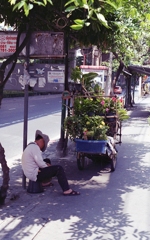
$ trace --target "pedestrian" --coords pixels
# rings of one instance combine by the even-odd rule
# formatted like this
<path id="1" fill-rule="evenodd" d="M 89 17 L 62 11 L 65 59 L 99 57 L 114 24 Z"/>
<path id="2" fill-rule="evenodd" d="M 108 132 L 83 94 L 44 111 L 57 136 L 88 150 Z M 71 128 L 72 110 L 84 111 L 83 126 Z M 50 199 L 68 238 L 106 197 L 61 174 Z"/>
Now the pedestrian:
<path id="1" fill-rule="evenodd" d="M 63 195 L 66 196 L 71 196 L 80 195 L 80 193 L 71 189 L 68 183 L 63 167 L 60 165 L 52 165 L 43 161 L 42 153 L 46 150 L 49 139 L 48 135 L 44 134 L 39 130 L 37 130 L 35 134 L 35 141 L 28 144 L 24 151 L 22 155 L 22 168 L 25 175 L 28 179 L 32 181 L 37 181 L 35 180 L 42 182 L 46 181 L 46 180 L 56 176 L 58 180 L 58 182 L 63 191 Z"/>

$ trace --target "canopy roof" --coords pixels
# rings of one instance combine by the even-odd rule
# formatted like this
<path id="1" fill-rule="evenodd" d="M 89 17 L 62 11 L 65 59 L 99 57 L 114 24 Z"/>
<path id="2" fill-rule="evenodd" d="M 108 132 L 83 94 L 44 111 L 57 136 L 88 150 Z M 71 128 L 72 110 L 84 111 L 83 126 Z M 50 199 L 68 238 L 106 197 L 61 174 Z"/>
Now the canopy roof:
<path id="1" fill-rule="evenodd" d="M 150 76 L 150 67 L 146 66 L 147 67 L 143 66 L 131 65 L 132 66 L 128 66 L 128 69 L 129 73 L 133 73 L 133 72 L 146 75 Z"/>

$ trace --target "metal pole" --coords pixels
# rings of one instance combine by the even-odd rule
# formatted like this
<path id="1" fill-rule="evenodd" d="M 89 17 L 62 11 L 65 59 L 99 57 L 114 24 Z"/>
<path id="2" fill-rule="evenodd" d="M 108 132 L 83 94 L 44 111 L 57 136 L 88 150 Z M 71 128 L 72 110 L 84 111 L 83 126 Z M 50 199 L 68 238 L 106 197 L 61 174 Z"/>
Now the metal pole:
<path id="1" fill-rule="evenodd" d="M 62 98 L 62 105 L 61 120 L 61 126 L 60 137 L 57 147 L 58 150 L 63 150 L 64 145 L 64 141 L 65 135 L 63 125 L 64 127 L 64 122 L 66 115 L 66 100 Z M 68 90 L 69 86 L 68 85 L 68 38 L 70 37 L 65 35 L 65 40 L 64 38 L 65 42 L 64 40 L 65 44 L 65 55 L 66 53 L 65 60 L 65 82 L 64 86 L 65 90 Z"/>
<path id="2" fill-rule="evenodd" d="M 23 150 L 26 148 L 27 144 L 27 136 L 28 122 L 28 85 L 25 85 L 24 94 L 24 122 L 23 137 L 24 135 L 23 142 Z"/>
<path id="3" fill-rule="evenodd" d="M 27 144 L 27 135 L 28 119 L 28 85 L 26 85 L 24 91 L 24 122 L 23 137 L 23 150 L 26 148 Z M 22 185 L 25 190 L 26 188 L 26 177 L 23 172 L 22 181 Z"/>
<path id="4" fill-rule="evenodd" d="M 24 96 L 24 121 L 23 138 L 23 151 L 26 148 L 27 144 L 27 139 L 28 123 L 28 88 L 29 72 L 28 74 L 29 68 L 29 56 L 30 46 L 30 42 L 29 40 L 26 46 L 26 62 L 24 64 L 24 79 L 25 83 Z M 25 190 L 26 188 L 26 177 L 23 172 L 22 181 L 22 186 Z"/>

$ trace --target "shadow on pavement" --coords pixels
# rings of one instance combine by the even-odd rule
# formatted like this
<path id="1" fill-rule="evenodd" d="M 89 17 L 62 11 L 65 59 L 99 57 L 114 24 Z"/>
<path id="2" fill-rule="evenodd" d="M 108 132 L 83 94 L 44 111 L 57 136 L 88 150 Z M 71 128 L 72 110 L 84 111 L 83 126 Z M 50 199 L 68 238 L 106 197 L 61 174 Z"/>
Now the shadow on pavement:
<path id="1" fill-rule="evenodd" d="M 39 238 L 33 238 L 33 228 L 35 232 L 35 224 L 37 235 L 40 230 L 42 235 L 43 226 L 51 239 L 79 240 L 96 239 L 118 240 L 125 239 L 150 239 L 150 231 L 145 231 L 142 227 L 137 229 L 132 215 L 125 208 L 125 203 L 131 204 L 131 209 L 139 214 L 142 207 L 142 197 L 138 191 L 144 192 L 150 185 L 150 165 L 146 158 L 149 153 L 149 142 L 140 142 L 133 140 L 140 134 L 129 132 L 122 139 L 123 142 L 121 146 L 118 146 L 118 160 L 115 172 L 106 174 L 100 173 L 101 163 L 93 163 L 90 159 L 83 171 L 78 170 L 74 152 L 70 151 L 68 156 L 62 159 L 57 157 L 55 148 L 56 142 L 52 143 L 49 149 L 52 164 L 61 164 L 65 169 L 67 177 L 72 188 L 81 192 L 81 196 L 69 197 L 62 196 L 61 190 L 56 179 L 53 179 L 54 187 L 49 187 L 45 189 L 44 193 L 36 194 L 30 194 L 21 188 L 21 179 L 20 177 L 22 173 L 20 165 L 20 160 L 18 160 L 11 170 L 10 192 L 7 198 L 6 204 L 1 211 L 1 239 L 23 239 L 27 236 L 27 239 L 43 239 L 39 232 Z M 141 108 L 139 112 L 131 114 L 131 118 L 125 123 L 124 128 L 129 125 L 141 128 L 145 126 L 145 119 L 148 113 Z M 137 198 L 137 202 L 141 201 L 140 209 L 135 208 L 136 202 L 129 198 L 131 192 Z M 15 200 L 10 200 L 10 196 L 14 191 L 17 196 Z M 61 222 L 62 229 L 58 228 Z M 143 119 L 139 119 L 140 115 Z M 7 220 L 4 225 L 5 218 Z M 60 230 L 60 238 L 58 237 Z M 63 236 L 61 234 L 63 230 Z"/>

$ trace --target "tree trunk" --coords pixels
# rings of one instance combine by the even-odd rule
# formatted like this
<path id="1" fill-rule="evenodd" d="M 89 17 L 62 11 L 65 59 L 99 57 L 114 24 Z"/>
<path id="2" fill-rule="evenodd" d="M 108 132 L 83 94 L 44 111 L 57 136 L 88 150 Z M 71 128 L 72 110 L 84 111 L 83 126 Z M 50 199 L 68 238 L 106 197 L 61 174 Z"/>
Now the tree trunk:
<path id="1" fill-rule="evenodd" d="M 2 167 L 3 177 L 3 182 L 1 187 L 0 188 L 0 205 L 3 205 L 5 201 L 5 199 L 7 195 L 7 191 L 9 187 L 9 179 L 10 181 L 9 174 L 9 169 L 7 165 L 7 162 L 6 161 L 4 152 L 5 152 L 3 147 L 2 146 L 0 142 L 0 162 Z"/>
<path id="2" fill-rule="evenodd" d="M 125 65 L 124 64 L 121 59 L 120 61 L 119 58 L 117 54 L 118 53 L 113 52 L 113 54 L 119 62 L 120 64 L 117 70 L 116 74 L 115 81 L 114 85 L 116 85 L 116 83 Z"/>
<path id="3" fill-rule="evenodd" d="M 3 87 L 0 86 L 0 107 L 1 109 L 1 104 L 3 97 Z"/>
<path id="4" fill-rule="evenodd" d="M 4 77 L 4 73 L 5 71 L 2 67 L 1 65 L 0 70 L 0 106 L 1 108 L 1 104 L 3 96 L 4 82 L 3 83 Z"/>
<path id="5" fill-rule="evenodd" d="M 111 92 L 112 78 L 112 64 L 113 56 L 112 52 L 110 52 L 109 57 L 109 66 L 107 80 L 106 79 L 105 93 L 106 96 L 109 96 Z"/>
<path id="6" fill-rule="evenodd" d="M 131 90 L 131 76 L 127 76 L 126 79 L 126 101 L 125 106 L 126 108 L 131 107 L 133 107 L 132 101 Z"/>

